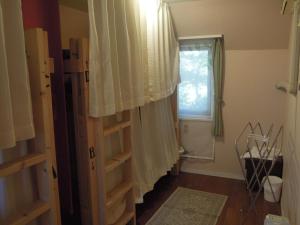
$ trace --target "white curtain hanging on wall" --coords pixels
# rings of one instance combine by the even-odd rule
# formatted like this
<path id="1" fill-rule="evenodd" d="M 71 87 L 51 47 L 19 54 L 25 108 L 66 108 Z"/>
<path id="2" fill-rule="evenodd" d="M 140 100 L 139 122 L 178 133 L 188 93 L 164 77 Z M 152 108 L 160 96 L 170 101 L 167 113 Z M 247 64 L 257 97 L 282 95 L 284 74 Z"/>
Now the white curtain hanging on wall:
<path id="1" fill-rule="evenodd" d="M 34 137 L 34 128 L 32 116 L 31 98 L 26 60 L 24 34 L 21 7 L 21 0 L 0 0 L 0 107 L 0 149 L 14 147 L 17 141 L 25 140 Z"/>
<path id="2" fill-rule="evenodd" d="M 88 0 L 90 28 L 90 116 L 97 117 L 113 114 L 117 112 L 143 105 L 151 101 L 155 101 L 166 97 L 172 94 L 178 82 L 178 72 L 179 48 L 168 7 L 166 3 L 162 3 L 157 0 Z"/>

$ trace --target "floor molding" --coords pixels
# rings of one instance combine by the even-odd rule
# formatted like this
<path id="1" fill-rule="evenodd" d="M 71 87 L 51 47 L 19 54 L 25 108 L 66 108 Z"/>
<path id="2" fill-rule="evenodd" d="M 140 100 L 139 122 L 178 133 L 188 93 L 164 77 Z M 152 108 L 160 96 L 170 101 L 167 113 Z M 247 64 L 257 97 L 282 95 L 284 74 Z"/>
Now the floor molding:
<path id="1" fill-rule="evenodd" d="M 191 173 L 194 174 L 198 174 L 212 176 L 226 178 L 240 180 L 244 180 L 244 177 L 240 175 L 236 174 L 228 173 L 219 172 L 204 170 L 195 169 L 191 168 L 181 168 L 181 172 Z"/>

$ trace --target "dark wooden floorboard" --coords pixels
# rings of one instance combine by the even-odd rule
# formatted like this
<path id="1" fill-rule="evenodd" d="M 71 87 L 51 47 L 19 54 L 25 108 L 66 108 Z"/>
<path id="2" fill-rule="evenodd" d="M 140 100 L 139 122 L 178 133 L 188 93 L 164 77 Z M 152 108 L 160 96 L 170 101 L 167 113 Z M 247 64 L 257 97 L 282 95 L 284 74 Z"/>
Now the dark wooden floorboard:
<path id="1" fill-rule="evenodd" d="M 244 225 L 263 225 L 264 218 L 268 213 L 280 215 L 280 203 L 269 203 L 263 200 L 263 194 L 262 192 L 256 204 L 257 214 L 252 212 L 246 217 L 246 210 L 248 207 L 249 202 L 248 193 L 244 184 L 242 181 L 230 179 L 208 176 L 184 173 L 182 173 L 178 176 L 165 176 L 156 184 L 154 190 L 145 195 L 143 204 L 137 205 L 137 221 L 138 225 L 144 225 L 176 189 L 178 187 L 184 187 L 218 194 L 222 194 L 228 196 L 228 199 L 220 216 L 217 225 L 241 225 L 244 220 Z"/>

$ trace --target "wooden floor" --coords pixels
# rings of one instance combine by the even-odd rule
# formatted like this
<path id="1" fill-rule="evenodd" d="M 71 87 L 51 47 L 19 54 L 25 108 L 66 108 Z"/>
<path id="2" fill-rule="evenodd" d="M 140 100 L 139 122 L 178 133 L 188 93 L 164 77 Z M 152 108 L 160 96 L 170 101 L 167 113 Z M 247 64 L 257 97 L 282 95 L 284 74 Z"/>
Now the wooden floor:
<path id="1" fill-rule="evenodd" d="M 137 225 L 144 225 L 159 208 L 164 203 L 177 187 L 184 187 L 219 194 L 227 195 L 228 199 L 217 224 L 218 225 L 239 225 L 243 224 L 248 225 L 262 225 L 266 214 L 270 213 L 273 214 L 280 215 L 280 203 L 268 203 L 263 199 L 263 195 L 262 193 L 256 205 L 258 213 L 251 212 L 247 218 L 245 218 L 247 208 L 249 203 L 248 196 L 244 183 L 242 181 L 209 176 L 181 173 L 178 177 L 170 176 L 164 176 L 156 185 L 154 191 L 151 192 L 145 195 L 144 202 L 143 204 L 137 205 Z"/>

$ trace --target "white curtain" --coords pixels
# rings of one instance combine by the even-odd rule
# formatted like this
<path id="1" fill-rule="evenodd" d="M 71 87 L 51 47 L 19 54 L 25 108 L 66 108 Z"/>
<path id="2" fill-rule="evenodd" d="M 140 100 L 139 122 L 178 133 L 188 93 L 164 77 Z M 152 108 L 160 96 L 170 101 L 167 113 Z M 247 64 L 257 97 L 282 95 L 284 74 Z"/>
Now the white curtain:
<path id="1" fill-rule="evenodd" d="M 143 105 L 151 101 L 155 101 L 166 97 L 172 94 L 178 82 L 178 73 L 179 49 L 168 6 L 158 0 L 89 0 L 90 40 L 90 115 L 96 117 L 113 114 L 117 112 Z"/>
<path id="2" fill-rule="evenodd" d="M 34 129 L 32 115 L 31 98 L 26 60 L 24 34 L 21 7 L 21 0 L 0 0 L 0 81 L 0 149 L 14 147 L 17 141 L 25 140 L 34 137 Z"/>
<path id="3" fill-rule="evenodd" d="M 133 126 L 132 131 L 133 155 L 135 179 L 135 183 L 137 202 L 143 202 L 143 195 L 153 189 L 155 183 L 172 168 L 179 158 L 179 154 L 174 125 L 174 121 L 171 106 L 171 99 L 169 97 L 146 105 L 138 109 L 133 110 L 132 114 Z"/>
<path id="4" fill-rule="evenodd" d="M 34 137 L 34 128 L 32 114 L 31 97 L 26 60 L 24 35 L 21 5 L 21 0 L 0 0 L 0 164 L 17 158 L 27 153 L 27 147 L 26 140 Z M 25 207 L 33 201 L 32 179 L 29 170 L 25 170 L 13 176 L 4 177 L 0 178 L 0 224 L 4 224 L 5 218 L 16 213 Z"/>
<path id="5" fill-rule="evenodd" d="M 289 71 L 290 75 L 289 86 L 289 92 L 296 95 L 297 94 L 298 86 L 299 67 L 300 51 L 300 23 L 299 25 L 300 1 L 298 0 L 294 2 L 293 14 L 292 21 L 290 39 L 290 62 Z"/>

